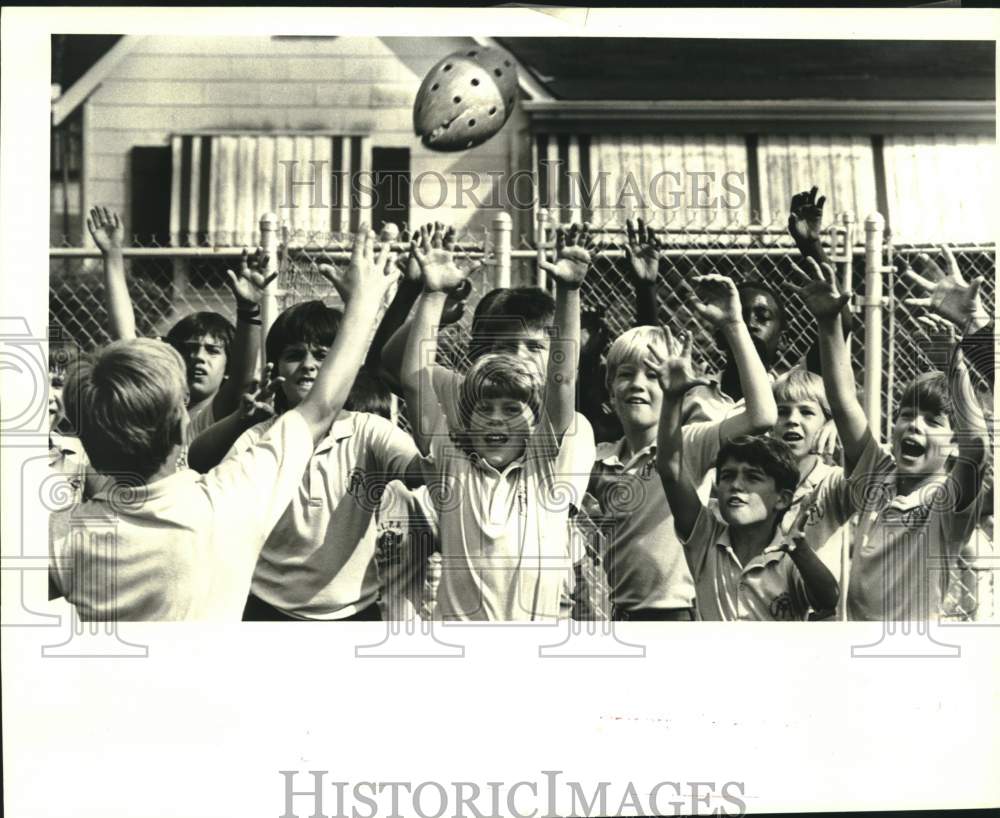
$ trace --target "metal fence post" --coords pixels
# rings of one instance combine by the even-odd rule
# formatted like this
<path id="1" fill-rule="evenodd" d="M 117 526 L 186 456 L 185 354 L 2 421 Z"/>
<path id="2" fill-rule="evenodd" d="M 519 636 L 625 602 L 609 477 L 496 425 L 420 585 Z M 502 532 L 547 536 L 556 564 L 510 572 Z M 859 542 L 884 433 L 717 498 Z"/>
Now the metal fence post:
<path id="1" fill-rule="evenodd" d="M 279 224 L 278 216 L 272 213 L 266 213 L 261 217 L 259 225 L 261 246 L 268 259 L 266 276 L 278 270 Z M 263 340 L 266 336 L 277 315 L 277 278 L 268 284 L 261 302 L 262 337 L 261 350 L 261 367 L 262 373 L 266 365 L 266 349 Z"/>
<path id="2" fill-rule="evenodd" d="M 864 407 L 871 431 L 877 442 L 881 442 L 882 427 L 881 412 L 882 365 L 882 302 L 883 294 L 882 277 L 883 273 L 882 244 L 885 223 L 881 214 L 874 212 L 865 219 L 865 295 L 863 300 L 865 325 L 864 372 Z"/>
<path id="3" fill-rule="evenodd" d="M 843 260 L 844 266 L 841 281 L 842 291 L 854 292 L 853 279 L 853 265 L 856 219 L 853 212 L 848 211 L 843 213 L 841 218 L 844 229 L 844 245 Z"/>
<path id="4" fill-rule="evenodd" d="M 497 288 L 511 288 L 511 280 L 512 219 L 508 213 L 501 211 L 494 218 L 491 224 L 493 249 L 495 257 L 493 286 Z"/>
<path id="5" fill-rule="evenodd" d="M 891 439 L 895 381 L 895 359 L 897 354 L 896 343 L 896 320 L 894 296 L 895 292 L 895 269 L 892 264 L 893 250 L 891 227 L 884 230 L 883 257 L 879 260 L 884 262 L 881 268 L 886 277 L 885 282 L 887 314 L 888 346 L 885 357 L 885 390 L 888 404 L 883 423 L 883 432 L 885 441 Z"/>
<path id="6" fill-rule="evenodd" d="M 549 221 L 549 214 L 548 210 L 544 208 L 540 208 L 538 212 L 536 227 L 536 245 L 538 258 L 538 262 L 536 272 L 536 286 L 543 289 L 547 289 L 547 275 L 541 266 L 541 262 L 547 261 L 546 252 L 549 241 L 548 235 Z"/>

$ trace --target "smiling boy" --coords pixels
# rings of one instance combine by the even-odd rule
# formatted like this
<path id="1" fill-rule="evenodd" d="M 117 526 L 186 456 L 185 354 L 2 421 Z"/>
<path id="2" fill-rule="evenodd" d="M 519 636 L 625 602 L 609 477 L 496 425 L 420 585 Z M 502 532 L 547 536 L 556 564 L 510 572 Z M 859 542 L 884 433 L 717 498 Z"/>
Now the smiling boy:
<path id="1" fill-rule="evenodd" d="M 513 355 L 507 351 L 480 356 L 463 379 L 435 365 L 438 329 L 447 291 L 458 285 L 465 275 L 444 247 L 416 253 L 423 271 L 424 285 L 408 335 L 400 375 L 414 436 L 423 456 L 419 476 L 426 480 L 439 520 L 442 554 L 442 574 L 438 595 L 438 615 L 447 620 L 528 621 L 555 619 L 563 615 L 563 600 L 574 561 L 567 523 L 571 505 L 580 506 L 594 454 L 593 435 L 588 422 L 575 414 L 575 390 L 580 323 L 580 286 L 590 264 L 586 229 L 557 232 L 557 262 L 543 265 L 556 278 L 555 328 L 547 344 L 545 367 L 536 355 Z M 434 380 L 443 375 L 447 384 L 443 390 Z M 531 342 L 521 334 L 516 344 Z"/>
<path id="2" fill-rule="evenodd" d="M 589 491 L 598 502 L 609 534 L 603 560 L 611 591 L 614 618 L 622 620 L 693 620 L 695 589 L 655 467 L 658 428 L 663 396 L 657 372 L 645 363 L 651 347 L 664 359 L 675 345 L 668 333 L 658 327 L 644 326 L 627 331 L 614 342 L 608 356 L 608 384 L 613 408 L 625 432 L 623 439 L 599 446 Z M 742 318 L 736 285 L 725 276 L 708 276 L 695 279 L 700 297 L 693 306 L 728 341 L 747 396 L 745 406 L 726 419 L 686 425 L 683 430 L 686 464 L 689 474 L 700 480 L 709 470 L 723 441 L 742 434 L 766 431 L 775 420 L 775 408 L 766 373 Z"/>

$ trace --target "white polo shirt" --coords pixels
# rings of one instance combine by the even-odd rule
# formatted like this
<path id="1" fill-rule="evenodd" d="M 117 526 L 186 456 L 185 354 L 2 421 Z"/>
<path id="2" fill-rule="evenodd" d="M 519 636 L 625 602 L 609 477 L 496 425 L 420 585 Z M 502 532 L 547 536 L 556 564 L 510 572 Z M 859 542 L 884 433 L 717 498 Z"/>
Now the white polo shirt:
<path id="1" fill-rule="evenodd" d="M 419 453 L 411 437 L 387 420 L 374 414 L 342 412 L 314 451 L 298 489 L 267 538 L 253 577 L 252 594 L 290 616 L 303 619 L 335 620 L 349 616 L 376 602 L 380 581 L 374 559 L 377 535 L 374 517 L 386 484 L 405 475 L 406 467 Z M 248 430 L 234 444 L 228 457 L 234 456 L 254 444 L 275 422 L 272 418 Z"/>
<path id="2" fill-rule="evenodd" d="M 564 591 L 572 585 L 572 567 L 584 554 L 574 553 L 569 530 L 569 506 L 581 506 L 596 451 L 590 423 L 576 414 L 574 427 L 557 442 L 544 418 L 529 437 L 525 454 L 499 471 L 474 454 L 468 455 L 454 444 L 448 435 L 443 413 L 431 443 L 431 456 L 427 465 L 428 491 L 437 511 L 441 538 L 442 574 L 437 597 L 437 616 L 442 619 L 472 621 L 524 621 L 559 618 Z"/>
<path id="3" fill-rule="evenodd" d="M 696 588 L 699 619 L 710 621 L 801 621 L 807 618 L 810 605 L 801 576 L 790 556 L 782 551 L 758 554 L 742 566 L 731 545 L 728 525 L 717 518 L 710 508 L 703 507 L 689 538 L 683 545 Z M 779 528 L 770 544 L 780 544 L 783 536 Z"/>
<path id="4" fill-rule="evenodd" d="M 60 591 L 84 620 L 209 620 L 238 622 L 241 618 L 257 558 L 265 539 L 298 488 L 313 449 L 310 428 L 298 412 L 288 412 L 253 445 L 202 476 L 189 468 L 131 491 L 109 481 L 94 497 L 72 508 L 68 533 L 52 541 L 53 577 Z"/>
<path id="5" fill-rule="evenodd" d="M 893 456 L 871 439 L 860 458 L 851 481 L 854 486 L 855 502 L 862 507 L 854 542 L 847 603 L 848 617 L 853 620 L 878 621 L 927 621 L 938 614 L 948 582 L 949 567 L 954 565 L 960 551 L 975 531 L 982 495 L 960 511 L 956 511 L 950 498 L 955 492 L 947 475 L 928 481 L 906 496 L 897 494 L 897 470 Z"/>
<path id="6" fill-rule="evenodd" d="M 621 456 L 625 443 L 623 439 L 613 443 L 600 444 L 597 448 L 596 461 L 589 489 L 600 506 L 605 549 L 602 556 L 614 605 L 623 610 L 688 608 L 694 606 L 695 588 L 674 524 L 673 516 L 656 469 L 656 443 L 652 444 L 622 463 Z M 696 483 L 711 469 L 719 450 L 721 422 L 690 424 L 681 428 L 686 471 Z"/>

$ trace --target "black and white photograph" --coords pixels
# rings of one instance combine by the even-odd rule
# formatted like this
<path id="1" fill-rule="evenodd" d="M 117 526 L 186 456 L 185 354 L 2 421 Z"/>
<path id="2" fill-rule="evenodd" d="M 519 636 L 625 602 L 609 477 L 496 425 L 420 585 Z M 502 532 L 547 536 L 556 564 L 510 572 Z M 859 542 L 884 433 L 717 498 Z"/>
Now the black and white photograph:
<path id="1" fill-rule="evenodd" d="M 2 253 L 4 757 L 10 815 L 552 816 L 701 814 L 996 807 L 1000 728 L 995 682 L 1000 614 L 1000 553 L 993 543 L 997 179 L 996 114 L 998 13 L 983 9 L 300 9 L 74 9 L 59 23 L 35 9 L 4 10 Z"/>

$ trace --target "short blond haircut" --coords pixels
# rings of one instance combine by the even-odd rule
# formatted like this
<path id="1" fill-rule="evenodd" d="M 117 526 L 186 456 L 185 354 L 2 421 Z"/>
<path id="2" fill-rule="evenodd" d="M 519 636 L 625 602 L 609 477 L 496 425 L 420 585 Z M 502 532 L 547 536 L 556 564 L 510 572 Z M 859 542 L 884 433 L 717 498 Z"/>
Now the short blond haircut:
<path id="1" fill-rule="evenodd" d="M 606 383 L 609 390 L 614 379 L 618 368 L 625 364 L 633 364 L 640 365 L 647 356 L 650 346 L 663 358 L 668 357 L 669 353 L 667 348 L 665 332 L 660 328 L 652 326 L 639 326 L 626 331 L 617 337 L 611 346 L 607 355 L 606 378 Z"/>
<path id="2" fill-rule="evenodd" d="M 796 367 L 774 381 L 772 385 L 772 392 L 776 403 L 795 403 L 805 401 L 810 401 L 818 403 L 828 421 L 833 415 L 826 395 L 822 377 L 801 367 Z"/>
<path id="3" fill-rule="evenodd" d="M 188 396 L 184 363 L 177 351 L 166 343 L 150 339 L 134 339 L 113 342 L 96 354 L 92 361 L 82 360 L 70 371 L 64 392 L 64 400 L 69 415 L 78 425 L 79 437 L 92 464 L 100 473 L 137 476 L 145 481 L 161 467 L 174 446 L 180 443 Z"/>

